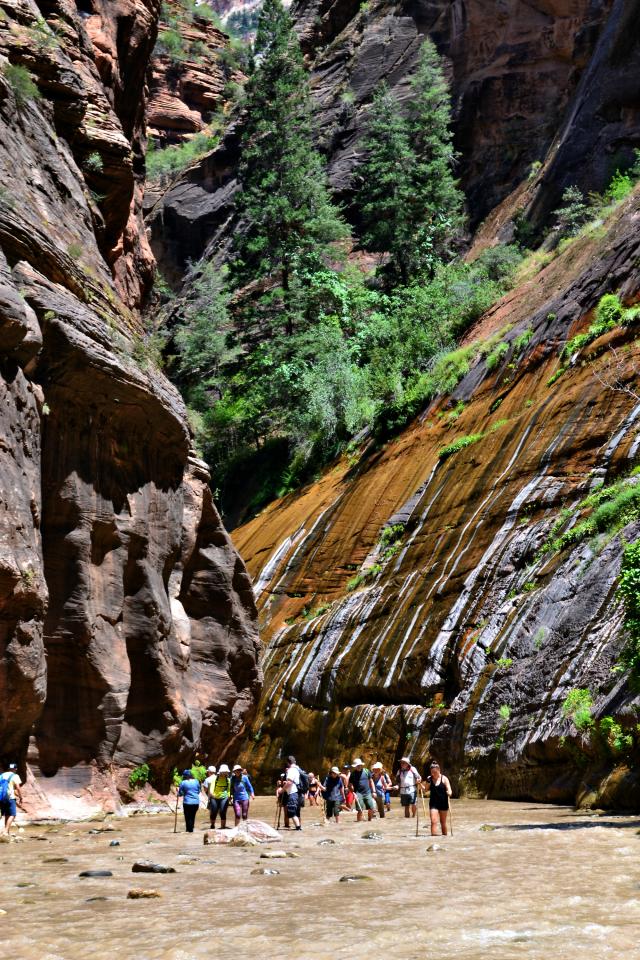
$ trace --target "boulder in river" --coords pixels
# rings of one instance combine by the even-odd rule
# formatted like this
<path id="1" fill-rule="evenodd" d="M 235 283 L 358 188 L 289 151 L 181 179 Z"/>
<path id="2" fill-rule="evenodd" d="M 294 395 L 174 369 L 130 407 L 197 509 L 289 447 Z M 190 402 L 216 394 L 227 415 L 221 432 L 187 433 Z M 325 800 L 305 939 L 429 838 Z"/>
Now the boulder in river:
<path id="1" fill-rule="evenodd" d="M 260 854 L 260 859 L 282 859 L 287 858 L 288 855 L 286 851 L 282 850 L 270 850 L 264 852 Z"/>
<path id="2" fill-rule="evenodd" d="M 333 845 L 337 842 L 334 839 L 326 838 L 319 841 L 318 841 L 317 845 Z"/>
<path id="3" fill-rule="evenodd" d="M 115 839 L 109 842 L 109 846 L 112 847 L 119 847 L 120 845 L 120 841 Z"/>
<path id="4" fill-rule="evenodd" d="M 362 839 L 370 840 L 379 841 L 383 840 L 383 835 L 378 832 L 374 831 L 367 831 L 362 834 Z"/>
<path id="5" fill-rule="evenodd" d="M 432 844 L 428 847 L 426 852 L 430 853 L 433 852 L 440 852 L 444 851 L 444 849 L 442 845 L 435 843 L 433 844 Z"/>
<path id="6" fill-rule="evenodd" d="M 152 889 L 134 888 L 128 891 L 127 896 L 128 899 L 146 899 L 159 898 L 163 895 L 158 890 Z"/>
<path id="7" fill-rule="evenodd" d="M 266 876 L 279 875 L 279 871 L 273 868 L 257 868 L 251 871 L 251 875 L 262 875 Z"/>
<path id="8" fill-rule="evenodd" d="M 69 862 L 67 857 L 61 856 L 54 856 L 50 857 L 44 858 L 43 863 L 48 864 L 56 864 L 65 863 Z"/>
<path id="9" fill-rule="evenodd" d="M 339 878 L 339 882 L 344 883 L 348 883 L 364 881 L 372 881 L 371 877 L 364 875 L 345 875 Z"/>
<path id="10" fill-rule="evenodd" d="M 101 878 L 112 877 L 113 873 L 108 870 L 88 870 L 80 873 L 79 876 L 81 878 Z"/>
<path id="11" fill-rule="evenodd" d="M 144 873 L 163 874 L 176 873 L 175 868 L 155 863 L 149 860 L 139 860 L 134 863 L 132 867 L 132 872 L 137 873 Z"/>

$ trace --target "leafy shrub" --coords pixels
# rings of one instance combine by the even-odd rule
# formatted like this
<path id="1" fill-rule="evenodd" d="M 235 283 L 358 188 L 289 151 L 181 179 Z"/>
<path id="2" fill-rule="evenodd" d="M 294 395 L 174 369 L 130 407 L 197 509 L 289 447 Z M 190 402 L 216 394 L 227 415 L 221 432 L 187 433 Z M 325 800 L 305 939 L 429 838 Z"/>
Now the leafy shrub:
<path id="1" fill-rule="evenodd" d="M 623 173 L 618 170 L 614 175 L 607 188 L 605 195 L 605 199 L 611 203 L 617 203 L 625 199 L 632 191 L 634 187 L 634 181 L 629 173 Z"/>
<path id="2" fill-rule="evenodd" d="M 503 341 L 495 346 L 486 358 L 486 366 L 489 371 L 492 371 L 497 368 L 509 351 L 509 344 Z"/>
<path id="3" fill-rule="evenodd" d="M 151 780 L 151 773 L 149 765 L 144 763 L 132 769 L 128 779 L 129 787 L 133 790 L 144 787 Z"/>
<path id="4" fill-rule="evenodd" d="M 589 689 L 585 688 L 577 688 L 570 691 L 563 702 L 562 707 L 562 713 L 563 717 L 570 719 L 578 731 L 587 731 L 593 727 L 594 721 L 591 712 L 593 705 L 593 698 Z"/>
<path id="5" fill-rule="evenodd" d="M 219 136 L 211 125 L 208 129 L 197 134 L 190 139 L 178 145 L 173 145 L 162 148 L 157 146 L 153 140 L 150 141 L 146 159 L 146 169 L 147 179 L 152 181 L 170 176 L 174 176 L 217 147 Z"/>
<path id="6" fill-rule="evenodd" d="M 478 442 L 484 438 L 485 434 L 479 433 L 456 438 L 456 440 L 442 448 L 438 452 L 438 456 L 440 460 L 444 460 L 455 454 L 461 450 Z"/>
<path id="7" fill-rule="evenodd" d="M 500 657 L 496 662 L 496 666 L 500 669 L 509 669 L 513 664 L 513 659 L 506 657 Z"/>
<path id="8" fill-rule="evenodd" d="M 533 337 L 533 331 L 530 327 L 525 330 L 513 340 L 513 347 L 516 354 L 522 353 Z"/>
<path id="9" fill-rule="evenodd" d="M 201 783 L 206 779 L 207 775 L 207 771 L 205 766 L 197 762 L 192 765 L 191 770 L 192 775 L 196 779 Z"/>
<path id="10" fill-rule="evenodd" d="M 564 510 L 552 528 L 548 539 L 542 549 L 542 553 L 554 553 L 562 550 L 568 546 L 573 546 L 598 533 L 606 533 L 616 532 L 640 516 L 640 483 L 635 476 L 630 476 L 600 489 L 584 499 L 573 509 Z M 564 532 L 559 532 L 578 515 L 588 510 L 588 515 Z"/>
<path id="11" fill-rule="evenodd" d="M 561 358 L 569 358 L 589 345 L 605 333 L 621 325 L 626 325 L 637 321 L 639 312 L 636 307 L 625 309 L 617 295 L 613 294 L 605 294 L 600 300 L 596 308 L 594 321 L 585 333 L 579 334 L 568 341 L 561 353 Z"/>
<path id="12" fill-rule="evenodd" d="M 2 70 L 4 76 L 14 96 L 17 108 L 22 108 L 31 100 L 36 100 L 41 98 L 40 92 L 31 74 L 28 69 L 20 65 L 10 64 L 6 64 Z"/>
<path id="13" fill-rule="evenodd" d="M 101 155 L 97 152 L 92 152 L 85 160 L 83 165 L 85 170 L 94 173 L 99 173 L 103 171 L 104 167 L 103 161 Z"/>
<path id="14" fill-rule="evenodd" d="M 640 539 L 626 546 L 623 553 L 618 590 L 624 604 L 624 624 L 627 636 L 627 641 L 620 657 L 619 663 L 622 668 L 630 671 L 632 682 L 636 689 L 640 684 Z"/>

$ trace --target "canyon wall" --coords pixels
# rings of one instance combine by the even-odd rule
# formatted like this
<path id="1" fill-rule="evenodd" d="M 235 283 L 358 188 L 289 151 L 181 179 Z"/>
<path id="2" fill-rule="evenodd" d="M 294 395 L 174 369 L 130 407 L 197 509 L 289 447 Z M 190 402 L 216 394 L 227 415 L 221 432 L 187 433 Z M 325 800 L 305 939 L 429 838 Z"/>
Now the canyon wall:
<path id="1" fill-rule="evenodd" d="M 560 707 L 571 689 L 587 688 L 594 693 L 594 716 L 612 715 L 633 731 L 640 698 L 613 668 L 624 644 L 623 613 L 616 589 L 623 544 L 638 538 L 638 522 L 629 523 L 618 533 L 584 539 L 558 552 L 541 552 L 558 520 L 568 530 L 586 515 L 580 501 L 607 481 L 627 475 L 639 456 L 640 403 L 635 392 L 640 353 L 632 327 L 605 334 L 561 372 L 559 353 L 568 338 L 587 327 L 600 296 L 613 290 L 632 303 L 640 290 L 640 193 L 638 188 L 605 226 L 574 241 L 544 268 L 533 265 L 530 277 L 492 309 L 470 333 L 466 344 L 504 344 L 498 365 L 490 365 L 479 350 L 451 397 L 435 400 L 412 426 L 380 447 L 369 443 L 333 465 L 317 482 L 270 506 L 233 535 L 254 578 L 266 646 L 264 695 L 243 758 L 255 768 L 276 772 L 281 756 L 293 751 L 313 770 L 360 755 L 370 763 L 379 758 L 392 769 L 405 752 L 423 766 L 431 753 L 439 757 L 459 793 L 639 807 L 640 789 L 637 772 L 587 746 Z M 621 361 L 616 373 L 632 392 L 616 392 L 603 385 L 614 347 Z M 475 435 L 475 440 L 446 458 L 439 452 L 454 440 Z M 392 550 L 382 536 L 387 527 L 398 537 Z"/>
<path id="2" fill-rule="evenodd" d="M 157 366 L 153 340 L 143 331 L 137 311 L 153 277 L 153 263 L 140 216 L 144 169 L 144 115 L 148 64 L 156 34 L 159 0 L 47 0 L 1 0 L 0 11 L 0 416 L 0 749 L 42 775 L 32 789 L 40 810 L 48 789 L 67 778 L 79 795 L 110 768 L 149 762 L 162 785 L 172 767 L 199 749 L 214 757 L 235 740 L 252 711 L 261 680 L 254 603 L 246 570 L 223 528 L 211 498 L 206 467 L 193 456 L 184 404 Z"/>
<path id="3" fill-rule="evenodd" d="M 362 143 L 373 93 L 384 80 L 402 103 L 407 100 L 420 44 L 425 35 L 431 36 L 444 58 L 452 87 L 455 143 L 460 155 L 459 175 L 466 195 L 472 227 L 477 225 L 545 158 L 554 139 L 561 136 L 562 162 L 558 160 L 545 171 L 544 189 L 540 191 L 534 219 L 540 223 L 556 205 L 565 185 L 576 182 L 585 190 L 602 189 L 617 167 L 630 162 L 639 120 L 635 95 L 637 54 L 628 24 L 637 0 L 558 0 L 554 2 L 440 0 L 373 0 L 365 5 L 356 0 L 298 0 L 291 9 L 309 65 L 320 148 L 327 157 L 330 184 L 348 210 L 362 158 Z M 233 127 L 218 149 L 180 176 L 149 217 L 153 250 L 167 275 L 180 276 L 188 260 L 224 255 L 231 229 L 238 157 L 237 129 Z"/>

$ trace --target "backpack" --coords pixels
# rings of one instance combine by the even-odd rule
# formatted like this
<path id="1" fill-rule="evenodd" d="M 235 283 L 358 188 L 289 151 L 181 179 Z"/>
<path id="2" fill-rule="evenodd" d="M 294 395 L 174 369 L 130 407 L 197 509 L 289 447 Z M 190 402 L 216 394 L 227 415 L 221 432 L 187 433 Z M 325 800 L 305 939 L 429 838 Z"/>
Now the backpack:
<path id="1" fill-rule="evenodd" d="M 299 768 L 299 772 L 300 776 L 299 783 L 298 792 L 303 795 L 307 793 L 309 789 L 310 783 L 309 777 L 308 773 L 301 768 Z"/>
<path id="2" fill-rule="evenodd" d="M 2 777 L 0 780 L 0 803 L 5 802 L 9 800 L 9 788 L 10 784 L 14 777 L 13 773 L 8 777 Z"/>

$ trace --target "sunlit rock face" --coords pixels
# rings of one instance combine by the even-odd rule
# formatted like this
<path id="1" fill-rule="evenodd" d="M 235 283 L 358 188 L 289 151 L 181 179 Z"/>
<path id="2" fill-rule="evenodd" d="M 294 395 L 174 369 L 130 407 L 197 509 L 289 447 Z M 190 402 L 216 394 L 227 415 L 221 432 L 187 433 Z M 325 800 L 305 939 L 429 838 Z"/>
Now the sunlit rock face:
<path id="1" fill-rule="evenodd" d="M 373 94 L 383 81 L 405 104 L 410 96 L 410 79 L 415 70 L 419 48 L 426 34 L 432 37 L 444 58 L 451 83 L 456 147 L 460 154 L 459 172 L 473 226 L 477 224 L 530 173 L 532 164 L 543 161 L 565 118 L 563 149 L 581 164 L 580 183 L 585 190 L 602 189 L 616 165 L 632 157 L 633 131 L 639 126 L 638 107 L 631 94 L 637 74 L 633 52 L 622 49 L 628 4 L 606 0 L 585 0 L 529 3 L 522 0 L 407 0 L 403 2 L 344 0 L 299 0 L 290 7 L 309 64 L 320 148 L 327 157 L 329 178 L 335 193 L 347 208 L 359 184 L 358 171 L 363 155 L 362 143 Z M 167 274 L 181 274 L 187 262 L 203 255 L 223 257 L 230 236 L 238 157 L 237 128 L 233 128 L 218 149 L 180 177 L 154 210 L 149 222 L 153 249 Z M 566 183 L 565 171 L 553 169 L 547 176 L 540 218 L 552 208 Z M 588 99 L 591 120 L 585 125 L 576 105 Z M 602 68 L 591 84 L 584 79 L 599 63 Z M 620 21 L 618 33 L 611 28 L 614 21 Z"/>
<path id="2" fill-rule="evenodd" d="M 271 771 L 289 751 L 303 756 L 310 770 L 358 755 L 392 765 L 406 752 L 422 765 L 435 753 L 463 793 L 569 801 L 593 791 L 592 802 L 638 806 L 638 780 L 622 767 L 610 778 L 613 756 L 584 746 L 560 707 L 570 690 L 583 687 L 595 692 L 594 716 L 616 715 L 633 728 L 640 701 L 621 673 L 611 672 L 624 642 L 623 612 L 615 591 L 623 544 L 639 536 L 637 522 L 610 536 L 582 542 L 560 554 L 540 552 L 563 508 L 573 508 L 603 481 L 628 474 L 639 454 L 640 407 L 636 396 L 607 390 L 593 372 L 601 367 L 574 362 L 557 380 L 559 350 L 568 338 L 587 326 L 600 295 L 614 289 L 632 303 L 640 290 L 640 193 L 637 189 L 602 233 L 576 240 L 564 253 L 499 303 L 469 334 L 468 340 L 505 339 L 510 348 L 493 371 L 478 356 L 448 402 L 435 401 L 409 429 L 380 448 L 340 461 L 317 482 L 274 504 L 233 536 L 254 578 L 266 644 L 264 696 L 244 755 L 247 762 Z M 640 358 L 632 332 L 619 332 L 597 342 L 603 364 L 612 345 L 620 348 L 622 380 L 633 384 Z M 444 460 L 437 453 L 456 438 L 481 433 L 484 438 Z M 397 544 L 386 556 L 380 534 L 388 526 L 399 527 Z M 527 347 L 518 350 L 515 339 L 529 330 Z M 456 419 L 448 415 L 462 400 Z"/>
<path id="3" fill-rule="evenodd" d="M 0 737 L 3 755 L 27 756 L 46 776 L 73 765 L 134 765 L 147 760 L 161 777 L 196 748 L 216 753 L 237 736 L 251 712 L 260 686 L 254 604 L 246 571 L 224 530 L 211 499 L 205 466 L 192 456 L 185 410 L 181 398 L 155 365 L 136 311 L 150 283 L 153 262 L 140 221 L 143 129 L 147 67 L 155 36 L 160 0 L 21 2 L 1 4 L 0 35 L 0 460 Z"/>
<path id="4" fill-rule="evenodd" d="M 226 74 L 220 59 L 228 47 L 228 37 L 203 15 L 198 16 L 197 7 L 193 17 L 187 22 L 184 16 L 179 28 L 185 51 L 185 59 L 175 60 L 162 50 L 162 39 L 170 27 L 161 21 L 159 33 L 160 46 L 154 51 L 147 118 L 148 134 L 161 142 L 178 143 L 201 131 L 223 105 Z M 180 13 L 182 9 L 178 3 L 169 2 L 166 9 Z"/>

